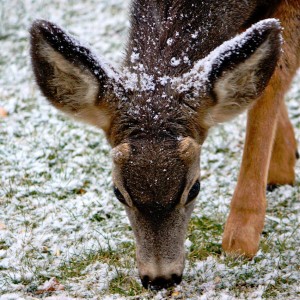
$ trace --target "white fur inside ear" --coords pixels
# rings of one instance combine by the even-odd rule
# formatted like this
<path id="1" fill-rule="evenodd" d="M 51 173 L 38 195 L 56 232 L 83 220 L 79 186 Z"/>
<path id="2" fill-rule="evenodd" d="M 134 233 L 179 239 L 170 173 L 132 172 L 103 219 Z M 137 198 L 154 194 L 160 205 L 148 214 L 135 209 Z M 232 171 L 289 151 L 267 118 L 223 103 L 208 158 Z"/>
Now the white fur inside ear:
<path id="1" fill-rule="evenodd" d="M 205 119 L 205 123 L 210 127 L 217 123 L 226 121 L 234 117 L 249 107 L 250 104 L 257 98 L 259 93 L 258 88 L 260 83 L 260 79 L 257 75 L 257 70 L 261 67 L 260 64 L 268 54 L 271 46 L 269 41 L 267 40 L 245 61 L 232 70 L 226 71 L 220 79 L 216 83 L 214 87 L 214 92 L 218 102 L 209 111 Z"/>
<path id="2" fill-rule="evenodd" d="M 49 82 L 52 88 L 54 88 L 58 99 L 56 99 L 58 104 L 56 107 L 71 116 L 79 120 L 101 128 L 105 131 L 109 129 L 110 123 L 110 116 L 109 111 L 95 105 L 98 96 L 99 88 L 99 83 L 90 71 L 79 66 L 74 65 L 64 58 L 61 54 L 57 52 L 44 41 L 40 48 L 40 55 L 44 57 L 45 60 L 53 66 L 54 73 L 53 77 Z"/>
<path id="3" fill-rule="evenodd" d="M 57 52 L 44 41 L 40 49 L 40 53 L 45 59 L 49 63 L 53 66 L 54 70 L 54 77 L 51 81 L 51 85 L 55 88 L 57 92 L 57 96 L 64 99 L 63 104 L 69 104 L 73 107 L 81 106 L 83 105 L 94 104 L 99 90 L 99 84 L 96 79 L 91 73 L 90 71 L 80 67 L 75 66 L 65 59 L 62 55 Z"/>

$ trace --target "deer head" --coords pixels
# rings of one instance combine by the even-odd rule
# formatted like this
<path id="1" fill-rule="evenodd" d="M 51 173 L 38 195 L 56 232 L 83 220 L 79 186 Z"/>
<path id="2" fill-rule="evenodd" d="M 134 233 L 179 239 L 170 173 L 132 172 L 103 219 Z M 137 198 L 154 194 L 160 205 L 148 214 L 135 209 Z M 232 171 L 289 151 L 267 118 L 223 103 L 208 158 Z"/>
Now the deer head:
<path id="1" fill-rule="evenodd" d="M 246 109 L 262 94 L 274 70 L 279 57 L 281 41 L 279 22 L 271 19 L 257 23 L 245 32 L 219 46 L 206 57 L 194 63 L 188 72 L 171 77 L 164 74 L 145 72 L 142 65 L 130 66 L 118 72 L 98 58 L 87 48 L 56 25 L 46 21 L 36 21 L 31 27 L 31 57 L 36 80 L 45 97 L 58 109 L 77 119 L 87 122 L 102 129 L 112 147 L 114 193 L 125 208 L 134 232 L 137 244 L 136 251 L 139 273 L 144 286 L 159 289 L 181 281 L 185 258 L 184 242 L 188 224 L 200 187 L 200 151 L 210 126 L 229 119 Z"/>

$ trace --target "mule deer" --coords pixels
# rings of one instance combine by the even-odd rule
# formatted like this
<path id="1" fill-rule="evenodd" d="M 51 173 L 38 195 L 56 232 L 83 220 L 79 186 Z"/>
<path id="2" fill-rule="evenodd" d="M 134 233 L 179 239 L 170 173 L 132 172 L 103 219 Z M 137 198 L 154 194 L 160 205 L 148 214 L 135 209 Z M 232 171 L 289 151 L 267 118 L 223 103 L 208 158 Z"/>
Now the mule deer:
<path id="1" fill-rule="evenodd" d="M 42 92 L 55 107 L 77 119 L 85 121 L 102 129 L 112 147 L 114 192 L 119 201 L 123 203 L 133 229 L 137 243 L 136 254 L 139 273 L 144 286 L 158 289 L 180 283 L 185 259 L 184 242 L 188 224 L 200 187 L 200 174 L 199 165 L 201 148 L 210 128 L 216 124 L 228 120 L 248 108 L 248 119 L 246 140 L 242 164 L 223 238 L 223 247 L 226 252 L 252 257 L 256 254 L 264 222 L 266 206 L 265 192 L 267 184 L 293 184 L 295 179 L 296 143 L 292 126 L 289 120 L 283 98 L 299 65 L 300 41 L 300 5 L 298 0 L 251 0 L 247 1 L 191 0 L 134 0 L 132 4 L 130 34 L 124 66 L 119 73 L 55 24 L 42 20 L 35 21 L 31 29 L 31 57 L 36 80 Z M 281 24 L 284 28 L 282 44 Z"/>

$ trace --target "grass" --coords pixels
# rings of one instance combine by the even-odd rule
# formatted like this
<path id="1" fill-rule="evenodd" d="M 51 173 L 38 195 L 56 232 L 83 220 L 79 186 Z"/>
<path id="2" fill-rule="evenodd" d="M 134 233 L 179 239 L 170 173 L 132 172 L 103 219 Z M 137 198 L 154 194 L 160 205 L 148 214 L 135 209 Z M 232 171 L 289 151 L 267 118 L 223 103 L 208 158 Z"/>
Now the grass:
<path id="1" fill-rule="evenodd" d="M 117 250 L 104 250 L 92 251 L 75 256 L 66 262 L 62 263 L 58 270 L 60 275 L 58 277 L 61 282 L 67 283 L 69 278 L 79 280 L 82 278 L 86 277 L 86 269 L 90 266 L 99 263 L 108 265 L 108 272 L 113 272 L 114 274 L 108 285 L 106 292 L 113 294 L 118 294 L 126 296 L 134 296 L 146 291 L 142 287 L 140 282 L 137 278 L 132 276 L 128 270 L 130 270 L 133 264 L 134 250 L 134 244 L 127 242 L 120 244 Z"/>
<path id="2" fill-rule="evenodd" d="M 222 251 L 220 238 L 222 234 L 223 230 L 223 224 L 221 224 L 217 221 L 209 218 L 205 216 L 201 217 L 203 218 L 193 217 L 191 220 L 189 226 L 189 232 L 188 239 L 192 242 L 192 246 L 190 247 L 188 257 L 191 262 L 205 259 L 211 255 L 215 256 L 219 256 Z"/>
<path id="3" fill-rule="evenodd" d="M 125 296 L 134 296 L 139 295 L 145 291 L 142 287 L 140 282 L 131 276 L 121 272 L 118 275 L 115 279 L 111 280 L 109 286 L 109 292 L 112 294 L 119 294 Z"/>

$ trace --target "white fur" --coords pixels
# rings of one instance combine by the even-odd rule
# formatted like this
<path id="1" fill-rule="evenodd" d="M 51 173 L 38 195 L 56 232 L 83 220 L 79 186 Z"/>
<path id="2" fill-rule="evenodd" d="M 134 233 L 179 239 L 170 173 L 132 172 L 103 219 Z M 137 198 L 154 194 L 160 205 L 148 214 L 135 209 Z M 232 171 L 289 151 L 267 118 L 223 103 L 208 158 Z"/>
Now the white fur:
<path id="1" fill-rule="evenodd" d="M 108 111 L 101 110 L 100 108 L 95 105 L 99 90 L 99 84 L 93 74 L 88 70 L 82 67 L 74 66 L 45 42 L 44 41 L 40 48 L 40 53 L 54 68 L 54 73 L 55 77 L 49 82 L 56 90 L 59 101 L 57 100 L 61 105 L 58 108 L 69 115 L 75 118 L 106 130 L 109 128 L 110 123 L 110 119 Z"/>

